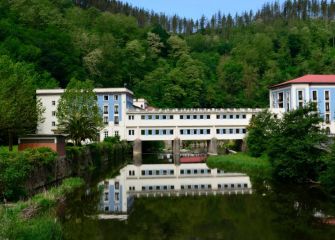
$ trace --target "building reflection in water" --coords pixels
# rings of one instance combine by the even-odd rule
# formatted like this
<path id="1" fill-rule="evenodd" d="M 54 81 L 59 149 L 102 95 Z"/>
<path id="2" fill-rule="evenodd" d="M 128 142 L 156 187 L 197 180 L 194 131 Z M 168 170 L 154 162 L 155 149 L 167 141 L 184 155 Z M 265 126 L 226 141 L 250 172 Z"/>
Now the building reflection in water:
<path id="1" fill-rule="evenodd" d="M 182 164 L 178 166 L 173 164 L 146 164 L 141 166 L 129 165 L 120 170 L 120 175 L 112 179 L 106 180 L 100 184 L 103 189 L 100 205 L 100 211 L 108 213 L 127 213 L 131 208 L 135 198 L 140 197 L 185 196 L 203 196 L 212 195 L 235 194 L 247 194 L 252 193 L 250 179 L 247 175 L 238 173 L 226 173 L 221 170 L 208 168 L 206 164 L 202 163 L 200 164 Z"/>

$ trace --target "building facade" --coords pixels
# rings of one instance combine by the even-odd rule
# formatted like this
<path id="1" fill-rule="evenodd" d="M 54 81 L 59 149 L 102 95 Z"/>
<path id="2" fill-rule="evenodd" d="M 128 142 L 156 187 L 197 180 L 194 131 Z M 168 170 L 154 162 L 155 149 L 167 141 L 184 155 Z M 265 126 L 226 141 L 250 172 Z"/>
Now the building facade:
<path id="1" fill-rule="evenodd" d="M 301 107 L 309 103 L 315 103 L 320 115 L 324 120 L 322 127 L 326 129 L 329 133 L 334 134 L 335 130 L 335 75 L 308 75 L 272 86 L 271 86 L 269 95 L 270 101 L 270 110 L 282 109 L 285 112 Z"/>
<path id="2" fill-rule="evenodd" d="M 141 166 L 129 165 L 120 170 L 120 175 L 114 178 L 100 183 L 100 185 L 103 189 L 100 204 L 100 210 L 103 212 L 124 213 L 128 212 L 132 205 L 135 197 L 139 197 L 184 196 L 207 195 L 238 194 L 248 194 L 252 192 L 252 187 L 250 179 L 247 175 L 238 173 L 227 173 L 222 170 L 216 169 L 211 169 L 205 164 L 182 164 L 178 166 L 171 164 L 146 164 Z"/>

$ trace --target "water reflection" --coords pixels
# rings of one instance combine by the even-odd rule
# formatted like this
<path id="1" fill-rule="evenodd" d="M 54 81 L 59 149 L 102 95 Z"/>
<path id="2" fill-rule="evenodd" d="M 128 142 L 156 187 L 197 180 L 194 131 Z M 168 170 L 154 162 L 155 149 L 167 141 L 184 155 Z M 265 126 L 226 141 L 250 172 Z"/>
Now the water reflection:
<path id="1" fill-rule="evenodd" d="M 100 188 L 103 189 L 100 204 L 100 211 L 110 213 L 127 213 L 131 208 L 135 198 L 144 197 L 200 196 L 232 194 L 247 194 L 252 192 L 251 185 L 249 177 L 244 174 L 234 173 L 225 173 L 224 171 L 216 169 L 209 169 L 206 164 L 184 164 L 177 166 L 173 164 L 146 164 L 141 166 L 129 165 L 120 170 L 120 175 L 112 179 L 106 180 L 100 183 Z"/>

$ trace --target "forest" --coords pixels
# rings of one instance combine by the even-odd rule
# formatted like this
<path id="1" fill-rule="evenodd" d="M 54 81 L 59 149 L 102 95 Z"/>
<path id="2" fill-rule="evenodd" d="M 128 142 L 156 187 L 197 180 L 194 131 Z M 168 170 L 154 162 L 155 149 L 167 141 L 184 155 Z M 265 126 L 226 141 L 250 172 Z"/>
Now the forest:
<path id="1" fill-rule="evenodd" d="M 288 0 L 282 4 L 275 2 L 266 4 L 256 12 L 248 11 L 239 15 L 230 14 L 224 15 L 219 11 L 209 18 L 187 19 L 177 16 L 169 16 L 134 7 L 114 0 L 0 0 L 0 55 L 5 55 L 14 63 L 21 63 L 35 78 L 34 88 L 64 88 L 72 78 L 82 80 L 91 79 L 97 87 L 121 87 L 125 86 L 133 91 L 136 97 L 145 97 L 153 107 L 175 107 L 184 108 L 211 107 L 266 107 L 268 103 L 268 89 L 270 85 L 307 74 L 329 74 L 335 72 L 335 1 L 301 0 Z"/>

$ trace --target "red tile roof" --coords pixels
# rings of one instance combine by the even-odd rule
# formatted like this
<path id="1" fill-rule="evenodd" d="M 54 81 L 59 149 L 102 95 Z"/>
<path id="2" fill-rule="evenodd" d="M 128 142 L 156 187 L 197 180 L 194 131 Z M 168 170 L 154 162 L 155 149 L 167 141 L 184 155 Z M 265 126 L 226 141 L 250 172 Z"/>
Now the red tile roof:
<path id="1" fill-rule="evenodd" d="M 293 84 L 335 84 L 335 75 L 306 75 L 304 76 L 278 84 L 272 86 L 269 88 L 274 88 L 286 85 Z"/>

